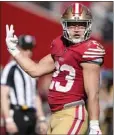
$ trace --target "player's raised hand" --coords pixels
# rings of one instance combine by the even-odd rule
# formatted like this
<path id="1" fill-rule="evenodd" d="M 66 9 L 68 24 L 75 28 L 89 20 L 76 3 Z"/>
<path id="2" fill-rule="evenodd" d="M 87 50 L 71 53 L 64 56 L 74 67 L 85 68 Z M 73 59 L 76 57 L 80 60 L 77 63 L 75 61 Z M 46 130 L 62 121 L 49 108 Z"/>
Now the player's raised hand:
<path id="1" fill-rule="evenodd" d="M 18 54 L 19 52 L 19 51 L 16 46 L 17 46 L 18 40 L 17 36 L 15 35 L 14 34 L 14 30 L 13 25 L 8 26 L 10 25 L 6 25 L 6 44 L 9 52 L 14 56 Z"/>

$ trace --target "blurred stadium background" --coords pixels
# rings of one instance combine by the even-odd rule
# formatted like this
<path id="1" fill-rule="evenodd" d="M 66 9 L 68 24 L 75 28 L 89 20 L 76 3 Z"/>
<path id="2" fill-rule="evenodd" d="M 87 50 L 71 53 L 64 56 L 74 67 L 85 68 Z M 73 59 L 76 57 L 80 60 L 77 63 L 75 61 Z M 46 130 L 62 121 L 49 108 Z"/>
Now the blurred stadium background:
<path id="1" fill-rule="evenodd" d="M 1 12 L 0 11 L 1 19 L 1 42 L 0 46 L 1 52 L 1 61 L 0 66 L 1 72 L 5 65 L 8 61 L 10 56 L 8 52 L 5 44 L 5 25 L 8 24 L 13 24 L 14 26 L 15 32 L 17 36 L 21 35 L 22 34 L 29 34 L 35 36 L 37 45 L 36 46 L 33 53 L 33 58 L 35 61 L 39 61 L 42 57 L 49 53 L 51 41 L 57 36 L 62 33 L 62 28 L 60 24 L 60 16 L 63 11 L 65 7 L 72 3 L 73 2 L 58 2 L 40 1 L 37 1 L 33 2 L 0 2 Z M 113 120 L 113 2 L 88 2 L 84 1 L 80 2 L 80 3 L 84 4 L 91 9 L 92 13 L 94 17 L 92 38 L 97 40 L 103 45 L 106 50 L 106 54 L 104 64 L 102 67 L 101 71 L 101 75 L 100 102 L 101 109 L 100 122 L 103 132 L 103 134 L 112 135 L 113 125 L 112 126 Z M 42 80 L 45 79 L 47 83 L 49 75 L 44 78 L 44 77 L 41 78 L 43 79 L 39 81 L 39 90 L 42 97 L 44 109 L 47 116 L 47 118 L 50 114 L 50 110 L 47 104 L 46 92 L 45 88 L 40 87 L 42 84 Z M 1 135 L 5 135 L 4 128 L 4 124 L 3 119 L 1 113 L 1 122 L 0 129 Z"/>

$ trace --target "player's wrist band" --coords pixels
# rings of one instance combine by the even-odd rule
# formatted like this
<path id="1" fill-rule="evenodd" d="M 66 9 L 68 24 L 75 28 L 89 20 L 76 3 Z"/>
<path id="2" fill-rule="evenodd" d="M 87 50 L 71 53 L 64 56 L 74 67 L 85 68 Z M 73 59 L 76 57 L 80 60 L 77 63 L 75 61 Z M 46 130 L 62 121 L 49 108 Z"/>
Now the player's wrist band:
<path id="1" fill-rule="evenodd" d="M 11 54 L 14 56 L 15 56 L 20 53 L 19 49 L 15 47 L 16 48 L 12 49 L 8 48 L 8 50 L 10 53 Z"/>
<path id="2" fill-rule="evenodd" d="M 99 126 L 99 121 L 97 120 L 90 120 L 89 125 L 90 123 L 90 127 L 95 126 Z"/>

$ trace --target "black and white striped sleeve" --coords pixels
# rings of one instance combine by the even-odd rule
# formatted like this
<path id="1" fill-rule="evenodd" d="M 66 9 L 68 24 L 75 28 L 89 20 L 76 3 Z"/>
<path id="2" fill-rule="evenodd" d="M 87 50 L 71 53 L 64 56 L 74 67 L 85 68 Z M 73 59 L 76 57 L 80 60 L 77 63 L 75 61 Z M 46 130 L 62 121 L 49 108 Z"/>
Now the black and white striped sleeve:
<path id="1" fill-rule="evenodd" d="M 11 82 L 13 73 L 13 71 L 15 64 L 14 62 L 11 62 L 7 64 L 4 68 L 1 75 L 1 85 L 6 85 L 11 86 Z"/>

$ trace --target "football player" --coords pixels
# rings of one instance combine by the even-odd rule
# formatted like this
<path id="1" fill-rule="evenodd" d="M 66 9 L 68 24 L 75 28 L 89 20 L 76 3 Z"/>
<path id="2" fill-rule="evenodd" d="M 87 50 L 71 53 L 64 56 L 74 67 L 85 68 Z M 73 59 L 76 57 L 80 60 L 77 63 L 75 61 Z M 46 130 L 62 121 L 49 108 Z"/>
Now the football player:
<path id="1" fill-rule="evenodd" d="M 102 45 L 101 45 L 96 41 L 90 39 L 91 30 L 92 24 L 92 17 L 91 13 L 88 8 L 83 5 L 78 3 L 75 3 L 66 8 L 61 18 L 61 22 L 63 29 L 63 34 L 58 37 L 54 39 L 51 45 L 51 53 L 43 58 L 37 63 L 28 58 L 23 56 L 21 52 L 17 47 L 18 40 L 14 33 L 13 25 L 10 26 L 6 25 L 6 43 L 9 51 L 19 64 L 27 73 L 33 77 L 39 77 L 43 75 L 48 73 L 53 72 L 52 80 L 49 88 L 48 99 L 49 104 L 52 112 L 52 116 L 51 116 L 49 128 L 47 134 L 61 134 L 70 135 L 84 134 L 87 123 L 87 116 L 89 114 L 89 135 L 98 135 L 102 134 L 99 124 L 99 85 L 100 67 L 103 63 L 105 51 Z M 88 114 L 85 107 L 86 100 L 88 103 Z"/>

